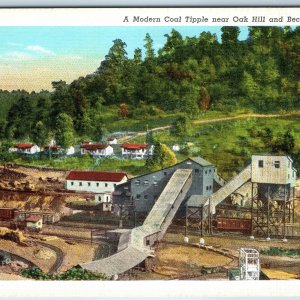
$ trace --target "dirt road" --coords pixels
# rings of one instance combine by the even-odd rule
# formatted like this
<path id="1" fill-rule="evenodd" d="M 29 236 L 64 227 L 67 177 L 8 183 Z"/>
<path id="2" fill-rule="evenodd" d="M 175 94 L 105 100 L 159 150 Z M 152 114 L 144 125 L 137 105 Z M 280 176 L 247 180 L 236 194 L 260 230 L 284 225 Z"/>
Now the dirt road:
<path id="1" fill-rule="evenodd" d="M 300 112 L 290 112 L 292 113 L 278 114 L 245 114 L 234 116 L 227 117 L 217 118 L 202 120 L 196 120 L 192 121 L 192 124 L 195 125 L 207 124 L 212 123 L 226 121 L 242 119 L 255 118 L 270 118 L 281 117 L 296 116 L 300 116 Z M 122 143 L 137 137 L 145 136 L 147 132 L 137 132 L 135 135 L 131 136 L 127 136 L 120 139 L 118 140 Z M 149 130 L 149 131 L 154 132 L 167 130 L 171 128 L 171 125 L 166 125 L 168 126 L 157 127 Z"/>

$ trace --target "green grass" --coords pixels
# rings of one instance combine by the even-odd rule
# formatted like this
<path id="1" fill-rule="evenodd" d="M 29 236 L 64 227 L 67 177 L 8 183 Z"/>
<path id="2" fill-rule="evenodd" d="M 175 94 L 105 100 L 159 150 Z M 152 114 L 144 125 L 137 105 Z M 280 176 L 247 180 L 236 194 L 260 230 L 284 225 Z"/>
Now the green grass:
<path id="1" fill-rule="evenodd" d="M 37 158 L 33 159 L 21 157 L 18 158 L 13 161 L 14 163 L 33 166 L 53 168 L 71 170 L 69 169 L 82 170 L 107 171 L 124 171 L 130 175 L 135 176 L 142 174 L 144 172 L 144 168 L 145 160 L 116 159 L 118 158 L 103 158 L 98 160 L 98 165 L 96 164 L 97 160 L 87 155 L 85 155 L 81 157 L 67 157 L 60 159 L 41 159 Z"/>
<path id="2" fill-rule="evenodd" d="M 268 127 L 272 130 L 275 138 L 287 130 L 292 131 L 295 137 L 297 146 L 299 149 L 300 141 L 300 117 L 281 117 L 279 118 L 270 118 L 266 119 L 258 118 L 253 118 L 229 121 L 224 121 L 210 124 L 194 125 L 188 136 L 180 138 L 170 135 L 169 131 L 156 132 L 154 136 L 164 143 L 171 147 L 175 143 L 184 144 L 188 142 L 195 144 L 191 147 L 192 153 L 189 155 L 177 154 L 177 160 L 182 160 L 189 156 L 194 156 L 199 155 L 213 163 L 218 168 L 218 172 L 226 179 L 232 177 L 235 173 L 240 171 L 251 157 L 251 154 L 262 153 L 266 153 L 270 152 L 270 148 L 268 148 L 260 137 L 250 137 L 249 130 L 255 128 L 259 130 Z M 135 141 L 141 141 L 141 137 Z"/>
<path id="3" fill-rule="evenodd" d="M 189 154 L 177 153 L 177 160 L 181 161 L 185 159 L 189 156 L 195 156 L 199 155 L 211 162 L 217 167 L 218 173 L 226 179 L 230 178 L 247 164 L 252 154 L 259 153 L 269 153 L 271 150 L 266 144 L 261 137 L 250 135 L 250 129 L 261 130 L 268 127 L 272 130 L 274 138 L 276 138 L 287 130 L 292 131 L 296 141 L 296 149 L 300 148 L 300 116 L 292 116 L 290 117 L 260 118 L 253 118 L 223 121 L 207 124 L 192 125 L 192 129 L 188 135 L 182 138 L 170 135 L 169 130 L 166 130 L 154 133 L 154 136 L 164 143 L 171 147 L 176 143 L 183 145 L 188 142 L 192 143 Z M 88 156 L 82 157 L 69 157 L 62 159 L 30 159 L 18 158 L 13 162 L 24 164 L 66 169 L 76 169 L 83 170 L 90 169 L 102 171 L 123 171 L 134 176 L 140 175 L 145 173 L 144 160 L 126 160 L 114 158 L 101 159 L 99 165 L 95 165 L 96 160 Z M 115 126 L 117 130 L 123 129 L 121 123 L 127 124 L 127 128 L 132 130 L 133 122 L 139 122 L 137 128 L 143 129 L 146 124 L 150 124 L 149 119 L 141 121 L 125 120 L 120 120 L 115 124 L 111 124 L 111 129 Z M 164 118 L 153 117 L 151 125 L 155 127 L 170 124 L 177 115 L 165 115 Z M 209 112 L 204 117 L 221 117 L 221 113 Z M 137 142 L 145 142 L 145 135 L 131 140 Z"/>

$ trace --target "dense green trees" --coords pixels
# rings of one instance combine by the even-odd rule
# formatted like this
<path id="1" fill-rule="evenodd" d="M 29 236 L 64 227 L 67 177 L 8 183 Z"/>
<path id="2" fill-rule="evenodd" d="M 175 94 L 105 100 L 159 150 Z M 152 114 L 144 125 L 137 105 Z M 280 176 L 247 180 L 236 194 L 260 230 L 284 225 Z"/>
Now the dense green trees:
<path id="1" fill-rule="evenodd" d="M 57 117 L 64 112 L 72 119 L 76 135 L 100 140 L 105 130 L 105 120 L 102 107 L 114 105 L 114 107 L 127 107 L 128 113 L 124 114 L 125 110 L 119 110 L 119 117 L 141 118 L 145 115 L 159 115 L 165 112 L 172 113 L 182 112 L 191 117 L 208 110 L 237 110 L 244 107 L 259 112 L 281 111 L 299 108 L 300 79 L 300 34 L 299 27 L 250 27 L 248 39 L 244 41 L 239 40 L 240 28 L 231 26 L 221 28 L 221 41 L 216 35 L 209 32 L 202 32 L 193 37 L 184 37 L 175 29 L 165 35 L 166 41 L 157 52 L 150 34 L 146 34 L 143 44 L 135 50 L 132 58 L 128 57 L 126 42 L 119 39 L 114 40 L 110 49 L 95 73 L 81 77 L 69 84 L 63 81 L 52 82 L 53 92 L 29 93 L 22 91 L 0 91 L 0 138 L 25 140 L 34 137 L 36 124 L 41 121 L 48 132 L 55 130 Z M 115 109 L 116 115 L 119 109 Z"/>
<path id="2" fill-rule="evenodd" d="M 154 146 L 153 155 L 148 157 L 146 161 L 145 165 L 148 170 L 153 171 L 159 170 L 173 165 L 176 164 L 177 160 L 175 154 L 171 151 L 169 147 L 164 144 L 163 144 L 158 141 L 154 141 Z"/>

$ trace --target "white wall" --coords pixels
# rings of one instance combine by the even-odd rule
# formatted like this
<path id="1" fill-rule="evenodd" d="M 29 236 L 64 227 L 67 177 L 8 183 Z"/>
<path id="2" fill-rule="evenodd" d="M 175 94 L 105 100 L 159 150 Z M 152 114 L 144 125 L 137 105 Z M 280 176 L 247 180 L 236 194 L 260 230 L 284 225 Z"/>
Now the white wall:
<path id="1" fill-rule="evenodd" d="M 121 182 L 105 182 L 97 181 L 99 182 L 93 181 L 73 180 L 67 180 L 66 183 L 66 189 L 70 190 L 81 191 L 93 192 L 97 193 L 112 192 L 115 190 L 115 185 L 117 185 L 126 182 L 127 180 L 126 176 L 125 175 Z"/>

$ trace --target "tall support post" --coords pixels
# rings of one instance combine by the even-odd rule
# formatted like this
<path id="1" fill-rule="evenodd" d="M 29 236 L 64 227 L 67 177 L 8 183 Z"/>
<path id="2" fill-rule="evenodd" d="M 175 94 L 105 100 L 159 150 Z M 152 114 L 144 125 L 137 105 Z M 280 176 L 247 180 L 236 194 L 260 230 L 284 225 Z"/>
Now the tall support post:
<path id="1" fill-rule="evenodd" d="M 294 225 L 295 217 L 295 211 L 294 213 L 295 201 L 294 203 L 295 199 L 295 187 L 293 187 L 293 192 L 292 207 L 292 222 Z"/>
<path id="2" fill-rule="evenodd" d="M 284 227 L 283 238 L 286 239 L 286 200 L 287 196 L 286 191 L 286 184 L 284 187 L 284 213 L 283 211 L 284 217 L 283 215 L 284 221 Z"/>
<path id="3" fill-rule="evenodd" d="M 203 237 L 203 224 L 204 212 L 203 214 L 204 209 L 204 205 L 203 205 L 200 211 L 199 211 L 201 219 L 201 237 Z"/>
<path id="4" fill-rule="evenodd" d="M 137 222 L 136 218 L 137 219 L 136 213 L 137 214 L 135 210 L 134 211 L 134 229 L 136 226 L 136 220 Z"/>
<path id="5" fill-rule="evenodd" d="M 270 230 L 269 225 L 270 221 L 269 223 L 270 219 L 270 187 L 268 184 L 268 189 L 267 204 L 267 238 L 270 238 Z"/>
<path id="6" fill-rule="evenodd" d="M 188 221 L 188 206 L 186 202 L 185 213 L 185 237 L 187 237 L 187 233 Z"/>
<path id="7" fill-rule="evenodd" d="M 211 205 L 211 197 L 209 197 L 209 210 L 208 214 L 209 230 L 209 234 L 212 234 L 212 220 Z"/>
<path id="8" fill-rule="evenodd" d="M 251 236 L 254 236 L 253 231 L 253 220 L 254 222 L 253 217 L 253 182 L 251 185 Z"/>

